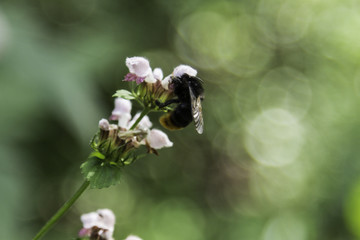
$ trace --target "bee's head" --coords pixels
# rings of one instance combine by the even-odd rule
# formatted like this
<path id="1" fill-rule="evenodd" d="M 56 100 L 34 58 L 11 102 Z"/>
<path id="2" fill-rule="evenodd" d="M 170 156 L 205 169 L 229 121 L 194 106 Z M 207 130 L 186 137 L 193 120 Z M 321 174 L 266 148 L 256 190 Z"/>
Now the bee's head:
<path id="1" fill-rule="evenodd" d="M 183 75 L 179 77 L 174 77 L 176 76 L 171 77 L 171 79 L 169 83 L 169 89 L 175 91 L 173 90 L 178 89 L 182 87 L 187 84 L 187 81 L 186 80 L 189 76 L 187 74 L 183 74 Z"/>

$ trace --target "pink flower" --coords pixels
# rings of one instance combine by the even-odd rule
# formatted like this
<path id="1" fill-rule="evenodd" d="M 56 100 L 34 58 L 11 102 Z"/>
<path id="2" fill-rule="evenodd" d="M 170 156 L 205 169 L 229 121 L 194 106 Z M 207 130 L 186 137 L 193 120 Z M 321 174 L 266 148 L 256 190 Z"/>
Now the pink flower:
<path id="1" fill-rule="evenodd" d="M 172 147 L 173 145 L 173 143 L 171 142 L 166 134 L 160 130 L 156 129 L 153 129 L 149 131 L 146 138 L 146 142 L 148 143 L 151 148 L 156 149 L 160 149 L 166 147 Z"/>
<path id="2" fill-rule="evenodd" d="M 143 57 L 132 57 L 130 58 L 126 58 L 126 65 L 129 69 L 130 73 L 135 74 L 136 76 L 145 78 L 147 76 L 151 73 L 151 69 L 149 61 Z"/>
<path id="3" fill-rule="evenodd" d="M 132 101 L 121 98 L 116 98 L 115 101 L 115 107 L 113 111 L 112 110 L 112 115 L 110 116 L 110 120 L 118 120 L 118 123 L 119 127 L 123 128 L 127 128 L 126 127 L 131 118 L 131 114 L 130 114 L 132 106 L 131 102 Z"/>
<path id="4" fill-rule="evenodd" d="M 136 81 L 137 85 L 145 81 L 151 83 L 156 82 L 156 80 L 153 76 L 152 70 L 149 62 L 146 58 L 142 57 L 133 57 L 129 58 L 126 58 L 126 65 L 128 68 L 130 73 L 128 73 L 125 77 L 124 81 Z"/>

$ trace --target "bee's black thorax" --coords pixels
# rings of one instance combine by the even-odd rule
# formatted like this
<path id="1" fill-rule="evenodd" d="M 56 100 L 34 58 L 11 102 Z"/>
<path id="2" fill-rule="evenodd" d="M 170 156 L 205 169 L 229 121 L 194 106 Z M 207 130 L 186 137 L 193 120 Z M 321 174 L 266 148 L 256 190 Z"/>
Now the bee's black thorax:
<path id="1" fill-rule="evenodd" d="M 196 77 L 189 76 L 188 74 L 184 74 L 180 77 L 176 77 L 172 79 L 171 83 L 173 87 L 174 91 L 174 93 L 178 98 L 181 102 L 190 101 L 190 96 L 189 89 L 191 89 L 195 96 L 196 97 L 198 97 L 203 94 L 204 90 L 200 79 Z"/>
<path id="2" fill-rule="evenodd" d="M 187 79 L 178 77 L 172 79 L 172 83 L 171 81 L 174 90 L 174 94 L 176 95 L 180 102 L 190 102 L 189 84 L 188 83 Z"/>

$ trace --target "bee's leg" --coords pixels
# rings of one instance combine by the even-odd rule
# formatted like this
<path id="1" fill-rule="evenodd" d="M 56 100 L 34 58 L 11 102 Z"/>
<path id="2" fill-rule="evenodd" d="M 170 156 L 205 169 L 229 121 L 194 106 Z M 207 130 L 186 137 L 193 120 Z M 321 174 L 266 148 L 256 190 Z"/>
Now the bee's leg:
<path id="1" fill-rule="evenodd" d="M 171 99 L 167 101 L 166 101 L 163 103 L 162 103 L 157 100 L 155 102 L 158 107 L 162 108 L 167 106 L 173 103 L 180 103 L 180 100 L 178 99 Z"/>

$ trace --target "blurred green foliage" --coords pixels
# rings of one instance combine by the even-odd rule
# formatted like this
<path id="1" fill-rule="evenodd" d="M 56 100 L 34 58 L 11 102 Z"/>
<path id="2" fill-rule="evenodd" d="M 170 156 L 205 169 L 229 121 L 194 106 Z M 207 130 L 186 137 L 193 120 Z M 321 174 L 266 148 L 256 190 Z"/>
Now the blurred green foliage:
<path id="1" fill-rule="evenodd" d="M 129 85 L 121 81 L 127 70 L 124 63 L 126 57 L 146 56 L 154 67 L 161 67 L 166 75 L 181 63 L 193 66 L 205 82 L 206 96 L 203 106 L 205 121 L 205 134 L 197 135 L 193 127 L 169 133 L 173 148 L 162 151 L 159 157 L 150 156 L 129 167 L 120 185 L 102 190 L 88 190 L 71 210 L 44 239 L 72 239 L 81 227 L 80 215 L 101 208 L 111 208 L 117 216 L 115 239 L 123 239 L 130 233 L 137 234 L 145 240 L 181 240 L 254 239 L 267 240 L 360 239 L 360 195 L 359 191 L 360 149 L 360 74 L 358 67 L 360 60 L 360 2 L 355 0 L 302 1 L 280 0 L 207 1 L 203 0 L 168 1 L 82 0 L 47 1 L 3 0 L 0 6 L 0 120 L 0 141 L 1 239 L 30 239 L 82 182 L 79 166 L 91 151 L 88 144 L 96 130 L 99 119 L 109 116 L 113 105 L 112 93 Z M 158 128 L 157 113 L 149 115 Z"/>

